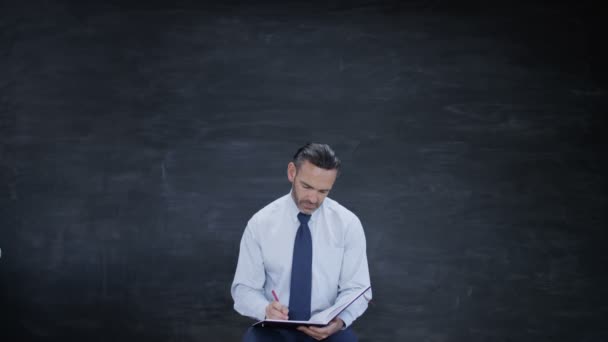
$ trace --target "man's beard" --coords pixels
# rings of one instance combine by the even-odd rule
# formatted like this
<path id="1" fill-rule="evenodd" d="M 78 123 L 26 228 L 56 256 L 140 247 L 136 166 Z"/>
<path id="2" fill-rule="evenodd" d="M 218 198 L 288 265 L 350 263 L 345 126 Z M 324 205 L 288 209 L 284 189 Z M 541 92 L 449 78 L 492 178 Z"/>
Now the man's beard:
<path id="1" fill-rule="evenodd" d="M 295 186 L 292 186 L 292 196 L 297 205 L 298 209 L 304 209 L 307 211 L 311 212 L 317 209 L 320 205 L 320 203 L 314 204 L 312 202 L 305 200 L 299 200 L 297 190 L 296 192 Z"/>

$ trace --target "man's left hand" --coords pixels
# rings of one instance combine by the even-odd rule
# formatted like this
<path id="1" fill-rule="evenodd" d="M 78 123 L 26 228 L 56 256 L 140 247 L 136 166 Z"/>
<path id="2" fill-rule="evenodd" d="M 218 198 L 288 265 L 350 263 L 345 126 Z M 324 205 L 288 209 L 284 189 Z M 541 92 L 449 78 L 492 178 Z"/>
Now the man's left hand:
<path id="1" fill-rule="evenodd" d="M 301 331 L 315 339 L 320 341 L 332 335 L 344 327 L 344 322 L 340 318 L 336 318 L 331 321 L 328 325 L 324 327 L 320 327 L 310 326 L 311 327 L 301 326 L 297 328 L 300 332 Z"/>

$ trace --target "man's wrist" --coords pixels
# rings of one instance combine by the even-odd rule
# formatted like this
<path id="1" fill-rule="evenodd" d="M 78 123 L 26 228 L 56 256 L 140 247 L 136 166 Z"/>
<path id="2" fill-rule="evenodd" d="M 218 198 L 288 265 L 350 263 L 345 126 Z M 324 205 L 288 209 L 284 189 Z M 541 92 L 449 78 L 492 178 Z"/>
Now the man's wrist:
<path id="1" fill-rule="evenodd" d="M 338 316 L 337 321 L 338 319 L 339 330 L 345 329 L 346 325 L 344 321 L 340 318 Z"/>

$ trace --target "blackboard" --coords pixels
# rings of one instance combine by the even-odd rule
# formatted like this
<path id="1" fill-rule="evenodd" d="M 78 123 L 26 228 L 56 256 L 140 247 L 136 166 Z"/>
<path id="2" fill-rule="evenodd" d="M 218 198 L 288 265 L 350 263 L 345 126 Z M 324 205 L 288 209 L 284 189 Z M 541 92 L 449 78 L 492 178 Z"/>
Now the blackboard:
<path id="1" fill-rule="evenodd" d="M 533 2 L 527 4 L 435 1 L 223 2 L 35 2 L 2 4 L 0 14 L 0 332 L 5 341 L 237 341 L 252 321 L 233 312 L 229 289 L 236 263 L 239 241 L 248 218 L 264 205 L 290 191 L 285 168 L 296 149 L 308 140 L 331 144 L 345 164 L 331 197 L 357 213 L 366 231 L 375 304 L 353 326 L 362 341 L 608 341 L 606 254 L 606 89 L 601 17 L 589 3 L 564 4 Z"/>

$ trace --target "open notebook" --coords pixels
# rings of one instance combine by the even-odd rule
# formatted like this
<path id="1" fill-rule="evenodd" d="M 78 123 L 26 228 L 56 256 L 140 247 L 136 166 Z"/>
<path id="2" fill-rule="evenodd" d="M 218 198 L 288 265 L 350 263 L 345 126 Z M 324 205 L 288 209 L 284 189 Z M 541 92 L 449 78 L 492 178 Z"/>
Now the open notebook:
<path id="1" fill-rule="evenodd" d="M 280 327 L 284 328 L 302 326 L 326 326 L 330 322 L 368 290 L 372 287 L 367 285 L 367 287 L 351 294 L 350 296 L 343 298 L 338 302 L 332 306 L 314 315 L 307 321 L 265 319 L 265 320 L 256 322 L 253 326 L 255 327 L 259 326 L 264 327 Z"/>

